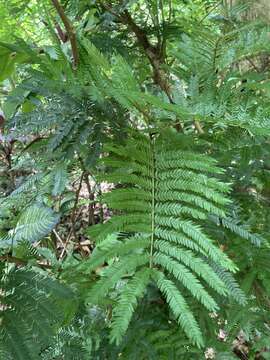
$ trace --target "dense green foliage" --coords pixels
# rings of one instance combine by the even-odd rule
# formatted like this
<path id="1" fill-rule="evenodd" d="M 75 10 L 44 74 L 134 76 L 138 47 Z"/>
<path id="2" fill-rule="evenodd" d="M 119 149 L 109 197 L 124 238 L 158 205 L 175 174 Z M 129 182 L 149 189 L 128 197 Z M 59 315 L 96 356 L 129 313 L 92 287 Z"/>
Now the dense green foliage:
<path id="1" fill-rule="evenodd" d="M 269 200 L 270 169 L 269 76 L 269 24 L 261 14 L 259 2 L 200 0 L 85 1 L 81 0 L 9 0 L 0 4 L 0 48 L 0 358 L 13 360 L 44 359 L 146 359 L 269 359 L 270 343 Z"/>

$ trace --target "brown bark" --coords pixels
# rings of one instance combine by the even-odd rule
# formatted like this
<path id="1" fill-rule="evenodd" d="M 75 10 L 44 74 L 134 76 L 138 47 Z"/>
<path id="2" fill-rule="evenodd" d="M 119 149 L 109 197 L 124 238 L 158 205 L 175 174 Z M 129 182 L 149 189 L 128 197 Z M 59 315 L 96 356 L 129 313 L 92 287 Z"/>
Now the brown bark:
<path id="1" fill-rule="evenodd" d="M 70 42 L 72 50 L 73 60 L 73 68 L 76 69 L 79 63 L 79 57 L 77 45 L 77 41 L 75 31 L 70 21 L 66 15 L 63 8 L 60 3 L 56 0 L 52 0 L 52 2 L 54 6 L 58 13 L 58 14 L 62 21 L 65 27 L 66 33 Z"/>
<path id="2" fill-rule="evenodd" d="M 126 10 L 121 13 L 116 13 L 110 5 L 106 3 L 101 1 L 100 3 L 103 8 L 115 16 L 122 24 L 127 25 L 129 29 L 133 32 L 137 39 L 138 43 L 143 49 L 151 65 L 153 73 L 153 79 L 154 83 L 160 87 L 162 91 L 164 91 L 168 98 L 170 103 L 174 105 L 174 101 L 171 92 L 169 78 L 168 74 L 163 67 L 166 63 L 166 59 L 165 55 L 166 51 L 166 45 L 164 39 L 159 38 L 156 46 L 151 44 L 144 30 L 138 26 L 127 10 Z M 183 130 L 182 123 L 178 120 L 175 128 L 179 131 Z"/>

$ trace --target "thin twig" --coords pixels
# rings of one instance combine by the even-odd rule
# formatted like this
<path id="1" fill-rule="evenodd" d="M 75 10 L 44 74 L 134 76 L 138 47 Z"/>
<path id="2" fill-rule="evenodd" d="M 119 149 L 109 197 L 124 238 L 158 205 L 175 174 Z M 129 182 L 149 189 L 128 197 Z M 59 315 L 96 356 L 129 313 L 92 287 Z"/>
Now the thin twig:
<path id="1" fill-rule="evenodd" d="M 80 180 L 79 186 L 76 192 L 76 196 L 73 209 L 72 212 L 71 219 L 72 229 L 74 237 L 75 239 L 76 237 L 75 227 L 76 219 L 76 212 L 79 199 L 80 192 L 82 187 L 82 184 L 84 176 L 84 170 L 81 175 Z"/>
<path id="2" fill-rule="evenodd" d="M 95 224 L 94 215 L 94 203 L 93 205 L 94 196 L 93 191 L 92 191 L 89 179 L 89 175 L 87 171 L 84 176 L 85 181 L 88 192 L 88 197 L 89 201 L 88 208 L 88 225 L 93 225 Z"/>
<path id="3" fill-rule="evenodd" d="M 80 177 L 80 181 L 79 186 L 76 192 L 76 196 L 72 212 L 71 217 L 71 228 L 68 235 L 67 235 L 65 243 L 63 244 L 63 248 L 59 257 L 60 261 L 62 259 L 64 255 L 67 250 L 67 247 L 70 241 L 72 233 L 73 233 L 74 239 L 76 239 L 76 234 L 75 225 L 80 214 L 80 213 L 76 215 L 76 212 L 79 199 L 79 195 L 82 187 L 82 184 L 84 176 L 84 171 L 83 171 Z"/>
<path id="4" fill-rule="evenodd" d="M 64 243 L 60 236 L 54 228 L 53 232 L 59 242 L 61 243 L 62 247 L 64 247 Z"/>
<path id="5" fill-rule="evenodd" d="M 78 157 L 81 164 L 81 168 L 84 174 L 84 178 L 88 192 L 89 205 L 88 206 L 88 225 L 92 224 L 92 226 L 95 222 L 94 221 L 94 208 L 93 204 L 94 196 L 89 180 L 89 172 L 85 166 L 83 159 L 79 156 Z"/>

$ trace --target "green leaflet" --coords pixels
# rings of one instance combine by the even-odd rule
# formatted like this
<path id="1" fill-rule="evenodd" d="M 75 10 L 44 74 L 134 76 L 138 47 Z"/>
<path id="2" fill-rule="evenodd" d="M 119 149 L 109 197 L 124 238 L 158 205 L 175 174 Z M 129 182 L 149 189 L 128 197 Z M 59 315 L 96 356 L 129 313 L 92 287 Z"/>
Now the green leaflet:
<path id="1" fill-rule="evenodd" d="M 16 242 L 22 240 L 26 240 L 30 242 L 38 241 L 52 231 L 59 219 L 59 216 L 50 209 L 42 206 L 37 205 L 33 205 L 25 210 L 20 217 L 14 230 L 11 231 L 9 235 L 11 239 Z"/>
<path id="2" fill-rule="evenodd" d="M 1 300 L 2 311 L 1 309 L 0 349 L 10 355 L 11 359 L 26 360 L 24 359 L 34 360 L 38 358 L 40 351 L 50 345 L 59 328 L 66 322 L 73 317 L 77 307 L 77 303 L 74 295 L 72 291 L 64 285 L 53 279 L 31 270 L 14 269 L 5 274 L 1 273 L 1 291 L 6 295 Z"/>
<path id="3" fill-rule="evenodd" d="M 102 162 L 110 170 L 105 177 L 108 182 L 118 182 L 120 186 L 103 196 L 102 200 L 110 208 L 121 212 L 104 223 L 89 227 L 88 234 L 97 240 L 98 244 L 93 254 L 84 266 L 85 270 L 92 271 L 106 262 L 109 263 L 101 273 L 101 279 L 92 287 L 87 300 L 93 303 L 99 303 L 109 291 L 114 288 L 123 277 L 128 279 L 118 297 L 113 312 L 111 340 L 119 343 L 127 328 L 139 300 L 143 295 L 148 283 L 154 281 L 164 296 L 175 317 L 189 339 L 199 347 L 203 345 L 203 338 L 197 323 L 184 298 L 185 294 L 180 288 L 179 284 L 190 292 L 193 298 L 209 311 L 218 311 L 218 305 L 209 291 L 209 287 L 222 296 L 233 296 L 232 285 L 236 288 L 236 284 L 216 272 L 216 265 L 228 274 L 238 269 L 224 252 L 220 249 L 204 230 L 201 220 L 208 221 L 209 216 L 219 216 L 226 219 L 226 206 L 231 202 L 226 196 L 230 185 L 224 184 L 212 175 L 224 172 L 217 165 L 215 160 L 207 156 L 170 147 L 169 133 L 165 136 L 137 136 L 127 142 L 126 146 L 107 146 L 107 150 L 111 154 Z M 238 301 L 244 303 L 243 295 Z M 118 236 L 122 232 L 127 236 Z M 114 233 L 115 237 L 110 236 Z"/>

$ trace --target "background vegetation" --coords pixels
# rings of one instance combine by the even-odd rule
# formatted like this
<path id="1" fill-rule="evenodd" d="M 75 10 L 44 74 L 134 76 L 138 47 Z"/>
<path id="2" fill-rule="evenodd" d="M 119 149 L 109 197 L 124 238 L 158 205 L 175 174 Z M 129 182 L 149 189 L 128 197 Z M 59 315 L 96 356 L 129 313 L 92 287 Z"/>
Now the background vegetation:
<path id="1" fill-rule="evenodd" d="M 269 64 L 270 55 L 268 1 L 164 0 L 115 1 L 97 0 L 2 0 L 0 4 L 0 322 L 0 358 L 8 360 L 65 359 L 176 359 L 270 359 L 270 303 L 269 222 L 270 182 Z"/>

